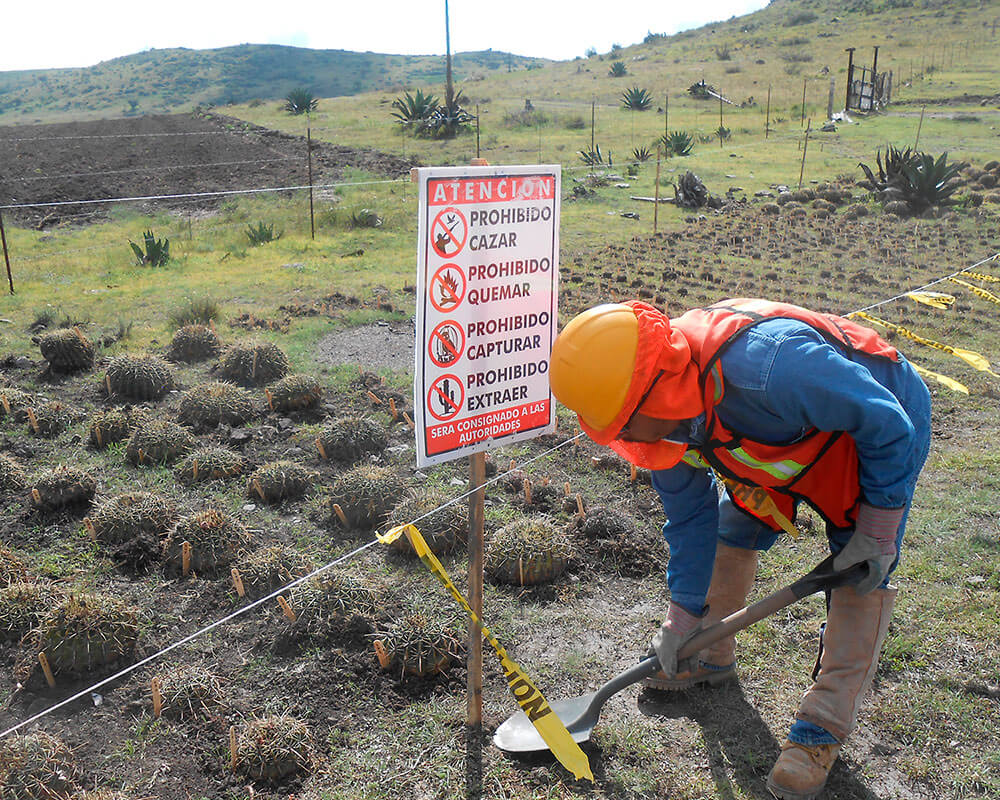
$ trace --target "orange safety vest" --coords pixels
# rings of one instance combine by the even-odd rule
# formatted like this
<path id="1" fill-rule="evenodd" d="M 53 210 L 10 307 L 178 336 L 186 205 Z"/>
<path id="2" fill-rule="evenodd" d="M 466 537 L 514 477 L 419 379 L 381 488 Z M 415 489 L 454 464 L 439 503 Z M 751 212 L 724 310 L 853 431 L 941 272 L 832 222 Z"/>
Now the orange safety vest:
<path id="1" fill-rule="evenodd" d="M 758 442 L 725 427 L 714 410 L 724 395 L 724 379 L 718 359 L 741 332 L 771 318 L 789 318 L 805 322 L 846 353 L 858 352 L 899 362 L 898 352 L 873 331 L 847 319 L 783 303 L 744 299 L 734 299 L 690 311 L 670 323 L 683 332 L 691 347 L 693 361 L 698 365 L 706 412 L 706 440 L 699 453 L 723 478 L 763 489 L 781 514 L 792 521 L 797 500 L 806 500 L 832 525 L 842 528 L 853 527 L 861 494 L 856 446 L 851 436 L 844 431 L 821 431 L 814 428 L 790 443 L 775 445 Z M 728 491 L 734 503 L 776 531 L 783 527 L 776 517 L 766 514 L 767 502 L 747 503 L 750 493 Z"/>

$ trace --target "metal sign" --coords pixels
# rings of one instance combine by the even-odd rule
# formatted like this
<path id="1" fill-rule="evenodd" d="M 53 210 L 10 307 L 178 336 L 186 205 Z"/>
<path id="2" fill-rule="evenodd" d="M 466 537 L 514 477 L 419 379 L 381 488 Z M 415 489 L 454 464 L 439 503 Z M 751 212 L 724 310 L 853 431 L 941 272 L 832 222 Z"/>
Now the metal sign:
<path id="1" fill-rule="evenodd" d="M 415 351 L 414 398 L 418 466 L 432 465 L 553 431 L 555 410 L 548 383 L 548 363 L 557 323 L 559 225 L 561 170 L 559 166 L 425 168 L 417 170 L 419 197 L 416 346 Z"/>

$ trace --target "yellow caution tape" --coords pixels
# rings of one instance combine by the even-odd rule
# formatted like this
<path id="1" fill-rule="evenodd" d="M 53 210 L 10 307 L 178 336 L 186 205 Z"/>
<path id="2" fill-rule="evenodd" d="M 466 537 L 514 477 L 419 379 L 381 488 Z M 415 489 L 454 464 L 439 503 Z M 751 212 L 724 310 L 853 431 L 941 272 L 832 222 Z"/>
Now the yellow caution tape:
<path id="1" fill-rule="evenodd" d="M 513 661 L 496 638 L 485 626 L 451 580 L 443 566 L 431 550 L 417 528 L 411 524 L 398 526 L 378 536 L 379 542 L 390 543 L 405 534 L 417 555 L 463 608 L 496 652 L 515 699 L 541 736 L 557 760 L 578 779 L 583 778 L 594 781 L 588 758 L 573 738 L 542 694 L 517 663 Z"/>
<path id="2" fill-rule="evenodd" d="M 961 275 L 985 282 L 995 283 L 1000 282 L 1000 278 L 992 275 L 970 271 L 963 271 Z"/>
<path id="3" fill-rule="evenodd" d="M 863 312 L 856 312 L 851 316 L 856 316 L 877 325 L 884 327 L 925 346 L 951 354 L 964 361 L 978 370 L 986 372 L 996 377 L 1000 377 L 993 372 L 987 358 L 976 352 L 950 346 L 921 336 L 900 325 L 876 318 Z"/>
<path id="4" fill-rule="evenodd" d="M 999 297 L 988 291 L 960 279 L 953 277 L 948 279 L 966 288 L 981 298 L 1000 305 L 1000 297 Z"/>
<path id="5" fill-rule="evenodd" d="M 909 362 L 920 375 L 934 380 L 955 391 L 968 395 L 969 389 L 959 382 L 949 377 L 928 370 L 910 361 Z"/>
<path id="6" fill-rule="evenodd" d="M 765 489 L 761 487 L 752 487 L 716 473 L 732 494 L 738 498 L 747 507 L 751 509 L 761 516 L 773 518 L 784 531 L 796 538 L 801 534 L 793 523 L 780 511 Z"/>
<path id="7" fill-rule="evenodd" d="M 940 309 L 947 309 L 955 302 L 956 298 L 952 295 L 938 292 L 924 291 L 907 293 L 907 297 L 919 303 Z"/>

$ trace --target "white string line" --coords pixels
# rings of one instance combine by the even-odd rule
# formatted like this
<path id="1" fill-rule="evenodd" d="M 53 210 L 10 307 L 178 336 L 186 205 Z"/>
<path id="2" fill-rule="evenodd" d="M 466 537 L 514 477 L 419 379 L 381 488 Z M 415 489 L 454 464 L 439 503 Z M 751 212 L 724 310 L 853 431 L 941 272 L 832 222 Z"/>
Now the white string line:
<path id="1" fill-rule="evenodd" d="M 131 673 L 170 652 L 254 609 L 314 577 L 378 544 L 379 540 L 375 538 L 352 551 L 275 590 L 269 594 L 212 623 L 130 666 L 82 690 L 0 733 L 1 739 L 112 682 Z M 414 524 L 466 498 L 505 477 L 521 467 L 531 464 L 573 442 L 584 435 L 583 431 L 536 456 L 492 478 L 462 494 L 412 520 L 409 524 Z"/>
<path id="2" fill-rule="evenodd" d="M 921 291 L 950 279 L 1000 257 L 1000 252 L 998 252 L 970 266 L 965 267 L 950 274 L 934 280 L 914 289 L 911 289 L 895 296 L 879 302 L 851 312 L 847 315 L 864 312 L 906 297 L 911 293 Z"/>
<path id="3" fill-rule="evenodd" d="M 310 189 L 323 189 L 350 186 L 361 186 L 383 184 L 405 184 L 410 182 L 410 177 L 392 179 L 355 182 L 342 182 L 334 183 L 246 189 L 191 193 L 82 200 L 56 201 L 50 202 L 0 205 L 0 210 L 54 207 L 73 205 L 86 205 L 144 201 L 165 200 L 257 194 Z"/>
<path id="4" fill-rule="evenodd" d="M 80 177 L 91 177 L 129 173 L 163 171 L 197 168 L 244 165 L 252 164 L 273 163 L 294 160 L 305 160 L 298 157 L 284 156 L 271 159 L 261 159 L 240 161 L 205 163 L 182 164 L 153 167 L 143 167 L 106 171 L 73 173 L 57 175 L 46 175 L 26 177 L 18 177 L 10 179 L 24 182 L 42 180 L 51 180 Z"/>

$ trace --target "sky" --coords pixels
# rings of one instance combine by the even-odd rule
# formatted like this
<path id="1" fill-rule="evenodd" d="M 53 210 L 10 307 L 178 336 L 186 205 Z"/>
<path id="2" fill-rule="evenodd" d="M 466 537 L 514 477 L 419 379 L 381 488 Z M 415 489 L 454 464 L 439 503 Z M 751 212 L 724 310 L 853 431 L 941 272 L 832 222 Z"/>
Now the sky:
<path id="1" fill-rule="evenodd" d="M 157 6 L 117 0 L 49 0 L 45 2 L 6 3 L 2 21 L 4 33 L 0 51 L 0 71 L 90 66 L 99 62 L 153 48 L 205 49 L 250 43 L 401 54 L 444 54 L 444 0 L 285 0 L 264 3 L 259 0 L 176 0 Z M 617 0 L 611 3 L 570 3 L 563 0 L 448 0 L 452 52 L 494 49 L 530 56 L 564 60 L 583 55 L 590 47 L 605 53 L 616 43 L 627 46 L 641 41 L 647 32 L 672 33 L 755 11 L 767 5 L 767 0 Z"/>

